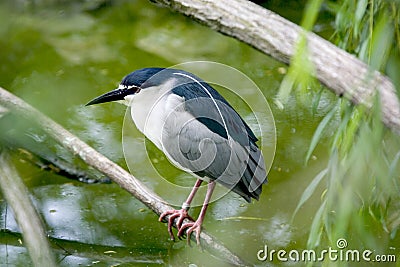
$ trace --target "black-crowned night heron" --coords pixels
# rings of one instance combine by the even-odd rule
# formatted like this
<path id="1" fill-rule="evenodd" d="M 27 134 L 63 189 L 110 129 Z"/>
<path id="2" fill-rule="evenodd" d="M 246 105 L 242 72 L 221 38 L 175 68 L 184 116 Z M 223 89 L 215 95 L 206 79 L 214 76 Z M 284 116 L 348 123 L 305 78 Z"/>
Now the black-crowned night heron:
<path id="1" fill-rule="evenodd" d="M 191 192 L 180 210 L 173 210 L 162 213 L 159 219 L 161 221 L 168 216 L 168 232 L 173 240 L 172 226 L 175 220 L 178 231 L 177 236 L 181 237 L 186 232 L 189 242 L 191 233 L 195 231 L 197 243 L 199 242 L 201 227 L 211 196 L 217 182 L 227 187 L 244 198 L 247 202 L 251 202 L 251 198 L 258 199 L 262 189 L 262 184 L 267 182 L 264 159 L 256 143 L 257 138 L 247 124 L 226 100 L 206 82 L 192 74 L 183 70 L 158 68 L 145 68 L 133 72 L 124 77 L 118 88 L 92 100 L 87 105 L 113 101 L 119 101 L 131 107 L 131 116 L 137 128 L 163 152 L 171 162 L 181 169 L 191 173 L 198 178 Z M 188 212 L 192 200 L 203 180 L 208 182 L 207 191 L 203 205 L 197 220 L 183 224 L 185 218 L 191 219 Z"/>

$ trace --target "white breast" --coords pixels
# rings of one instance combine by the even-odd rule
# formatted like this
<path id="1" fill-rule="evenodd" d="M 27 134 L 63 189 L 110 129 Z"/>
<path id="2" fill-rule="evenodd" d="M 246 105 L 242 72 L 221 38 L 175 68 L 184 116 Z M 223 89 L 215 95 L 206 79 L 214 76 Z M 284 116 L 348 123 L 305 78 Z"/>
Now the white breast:
<path id="1" fill-rule="evenodd" d="M 160 87 L 152 87 L 141 90 L 140 92 L 130 97 L 126 100 L 130 101 L 131 113 L 132 118 L 137 128 L 161 150 L 163 151 L 162 138 L 164 125 L 168 115 L 174 112 L 174 108 L 184 101 L 182 98 L 169 92 L 173 88 L 174 82 L 173 78 L 169 82 Z"/>
<path id="2" fill-rule="evenodd" d="M 165 142 L 169 143 L 169 145 L 176 144 L 183 126 L 189 122 L 198 123 L 191 114 L 185 111 L 184 104 L 184 98 L 170 92 L 174 84 L 172 80 L 171 83 L 164 84 L 162 88 L 147 88 L 132 96 L 126 97 L 126 101 L 129 101 L 131 109 L 131 116 L 137 128 L 165 154 L 172 164 L 181 169 L 188 172 L 192 171 L 184 167 L 171 156 L 167 148 L 168 146 Z M 205 127 L 199 123 L 198 129 Z"/>

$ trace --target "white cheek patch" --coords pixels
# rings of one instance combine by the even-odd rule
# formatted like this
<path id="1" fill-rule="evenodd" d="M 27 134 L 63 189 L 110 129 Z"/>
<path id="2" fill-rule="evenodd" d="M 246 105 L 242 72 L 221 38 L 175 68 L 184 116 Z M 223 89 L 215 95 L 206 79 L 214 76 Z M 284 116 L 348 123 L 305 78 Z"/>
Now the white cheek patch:
<path id="1" fill-rule="evenodd" d="M 135 92 L 132 94 L 126 95 L 123 100 L 114 101 L 127 106 L 130 106 L 135 95 L 140 92 L 141 89 L 138 87 L 134 85 L 129 86 L 121 84 L 120 83 L 117 89 L 122 90 L 128 90 L 135 89 Z"/>
<path id="2" fill-rule="evenodd" d="M 139 90 L 141 89 L 137 86 L 135 85 L 126 86 L 128 85 L 119 84 L 118 88 L 116 89 L 125 89 L 129 90 L 130 89 L 135 88 Z"/>
<path id="3" fill-rule="evenodd" d="M 134 94 L 130 94 L 132 95 L 128 95 L 124 97 L 124 100 L 130 102 L 132 101 L 135 96 Z"/>
<path id="4" fill-rule="evenodd" d="M 133 95 L 128 95 L 124 97 L 124 100 L 122 100 L 116 101 L 127 106 L 130 106 L 135 96 L 135 94 L 131 94 Z"/>

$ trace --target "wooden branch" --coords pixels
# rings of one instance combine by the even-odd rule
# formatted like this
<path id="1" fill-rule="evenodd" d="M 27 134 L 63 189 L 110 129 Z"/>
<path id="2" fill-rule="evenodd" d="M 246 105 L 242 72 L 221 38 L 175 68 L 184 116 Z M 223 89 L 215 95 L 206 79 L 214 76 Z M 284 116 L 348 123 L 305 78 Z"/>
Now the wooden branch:
<path id="1" fill-rule="evenodd" d="M 56 266 L 55 258 L 50 248 L 42 222 L 35 208 L 31 202 L 29 195 L 22 181 L 14 167 L 7 152 L 2 148 L 0 146 L 0 187 L 5 199 L 12 209 L 15 219 L 22 232 L 24 243 L 28 251 L 34 266 L 41 267 L 49 266 L 48 267 Z"/>
<path id="2" fill-rule="evenodd" d="M 36 122 L 48 135 L 74 154 L 79 156 L 86 163 L 104 174 L 130 193 L 136 198 L 152 210 L 159 215 L 163 212 L 172 209 L 166 202 L 150 190 L 142 183 L 122 168 L 92 148 L 58 124 L 19 98 L 4 89 L 0 87 L 0 106 L 3 106 L 13 113 L 23 118 Z M 218 258 L 237 266 L 242 266 L 247 265 L 240 258 L 221 244 L 213 237 L 208 234 L 203 230 L 200 236 L 202 245 L 207 250 Z M 195 240 L 193 234 L 191 239 Z"/>
<path id="3" fill-rule="evenodd" d="M 296 45 L 304 31 L 301 27 L 260 6 L 246 0 L 150 0 L 169 7 L 173 10 L 193 18 L 215 30 L 244 42 L 284 63 L 289 64 L 292 57 L 295 53 Z M 371 108 L 373 101 L 373 96 L 379 91 L 382 110 L 382 120 L 384 124 L 398 134 L 400 134 L 400 107 L 395 88 L 389 78 L 376 71 L 371 70 L 367 65 L 352 55 L 340 49 L 312 32 L 308 32 L 306 35 L 310 60 L 313 64 L 316 71 L 313 75 L 323 84 L 339 96 L 345 96 L 355 104 L 363 104 Z"/>

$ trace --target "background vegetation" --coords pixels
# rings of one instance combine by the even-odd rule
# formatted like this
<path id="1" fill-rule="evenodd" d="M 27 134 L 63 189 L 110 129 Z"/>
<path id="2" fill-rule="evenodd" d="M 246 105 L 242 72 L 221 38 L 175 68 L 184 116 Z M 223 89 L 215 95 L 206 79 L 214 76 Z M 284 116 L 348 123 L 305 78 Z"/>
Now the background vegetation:
<path id="1" fill-rule="evenodd" d="M 335 118 L 338 118 L 336 129 L 328 139 L 330 144 L 329 160 L 325 169 L 315 177 L 303 194 L 300 205 L 308 198 L 318 183 L 324 183 L 324 189 L 321 198 L 321 204 L 312 223 L 308 243 L 308 247 L 318 247 L 325 238 L 333 247 L 339 238 L 345 238 L 358 247 L 371 248 L 382 253 L 393 251 L 389 240 L 395 238 L 399 227 L 399 161 L 400 151 L 398 150 L 399 140 L 398 136 L 385 129 L 380 120 L 379 96 L 377 98 L 372 109 L 368 110 L 362 106 L 354 106 L 342 98 L 332 104 L 331 109 L 322 120 L 314 133 L 306 158 L 308 160 L 317 142 Z M 391 77 L 399 93 L 399 83 L 398 79 L 400 46 L 399 42 L 400 30 L 399 1 L 336 1 L 322 4 L 335 15 L 334 32 L 330 39 L 340 47 L 355 55 L 369 65 L 371 69 L 380 71 Z M 313 17 L 322 6 L 321 1 L 311 1 L 304 17 Z M 307 88 L 314 88 L 307 78 L 296 76 L 300 90 L 299 94 L 304 94 Z M 298 73 L 294 66 L 293 73 Z M 304 19 L 303 24 L 308 24 Z"/>

